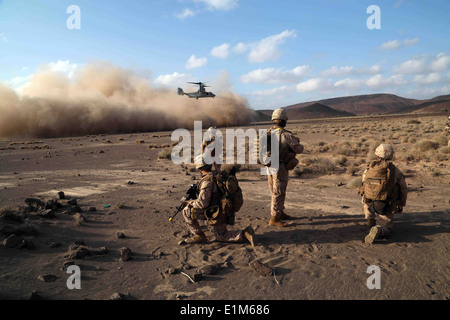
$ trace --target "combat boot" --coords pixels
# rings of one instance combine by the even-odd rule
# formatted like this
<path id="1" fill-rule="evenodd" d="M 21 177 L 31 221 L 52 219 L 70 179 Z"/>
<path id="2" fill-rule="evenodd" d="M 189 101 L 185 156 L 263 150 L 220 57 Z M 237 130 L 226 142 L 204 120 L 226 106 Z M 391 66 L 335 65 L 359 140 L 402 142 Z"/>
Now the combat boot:
<path id="1" fill-rule="evenodd" d="M 254 230 L 253 229 L 250 225 L 243 230 L 243 236 L 249 241 L 253 248 L 255 246 L 254 244 L 256 239 Z"/>
<path id="2" fill-rule="evenodd" d="M 374 227 L 376 224 L 376 219 L 370 218 L 368 219 L 367 220 L 367 226 L 370 227 Z"/>
<path id="3" fill-rule="evenodd" d="M 191 237 L 185 239 L 184 241 L 187 245 L 188 244 L 204 243 L 208 240 L 207 239 L 206 235 L 202 232 L 202 233 L 192 235 Z"/>
<path id="4" fill-rule="evenodd" d="M 270 222 L 269 220 L 269 225 L 279 227 L 287 227 L 288 225 L 288 224 L 274 217 L 271 217 Z"/>
<path id="5" fill-rule="evenodd" d="M 365 243 L 367 244 L 371 244 L 378 238 L 381 233 L 381 230 L 379 226 L 375 226 L 373 227 L 372 227 L 369 233 L 365 238 Z"/>
<path id="6" fill-rule="evenodd" d="M 292 217 L 288 215 L 283 212 L 279 217 L 279 220 L 288 220 L 292 219 Z"/>

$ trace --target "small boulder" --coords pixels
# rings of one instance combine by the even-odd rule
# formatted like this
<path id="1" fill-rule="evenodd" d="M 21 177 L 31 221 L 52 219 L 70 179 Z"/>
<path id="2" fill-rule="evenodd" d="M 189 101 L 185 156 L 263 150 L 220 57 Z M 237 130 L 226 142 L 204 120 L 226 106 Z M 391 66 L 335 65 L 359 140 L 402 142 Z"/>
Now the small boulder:
<path id="1" fill-rule="evenodd" d="M 130 248 L 126 247 L 122 247 L 121 249 L 120 247 L 120 252 L 121 258 L 120 256 L 120 261 L 124 262 L 130 260 L 132 257 L 132 252 Z"/>

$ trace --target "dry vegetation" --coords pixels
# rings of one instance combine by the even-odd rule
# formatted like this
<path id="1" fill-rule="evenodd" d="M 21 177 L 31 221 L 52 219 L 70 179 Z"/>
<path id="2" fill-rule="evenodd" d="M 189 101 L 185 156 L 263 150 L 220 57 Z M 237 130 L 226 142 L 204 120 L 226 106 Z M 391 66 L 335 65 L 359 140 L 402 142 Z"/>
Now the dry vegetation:
<path id="1" fill-rule="evenodd" d="M 304 134 L 332 134 L 340 138 L 330 142 L 321 141 L 315 142 L 301 141 L 305 146 L 305 153 L 297 156 L 300 162 L 294 172 L 295 176 L 311 175 L 313 176 L 337 173 L 345 173 L 349 175 L 349 186 L 359 186 L 359 178 L 351 180 L 351 176 L 361 175 L 369 161 L 376 158 L 374 152 L 379 143 L 387 143 L 393 145 L 395 151 L 394 162 L 412 177 L 414 171 L 409 168 L 419 167 L 434 177 L 445 176 L 449 173 L 444 170 L 450 158 L 450 147 L 449 142 L 450 136 L 443 131 L 443 122 L 437 117 L 414 119 L 394 119 L 379 121 L 331 124 L 305 125 L 293 132 L 301 138 Z"/>

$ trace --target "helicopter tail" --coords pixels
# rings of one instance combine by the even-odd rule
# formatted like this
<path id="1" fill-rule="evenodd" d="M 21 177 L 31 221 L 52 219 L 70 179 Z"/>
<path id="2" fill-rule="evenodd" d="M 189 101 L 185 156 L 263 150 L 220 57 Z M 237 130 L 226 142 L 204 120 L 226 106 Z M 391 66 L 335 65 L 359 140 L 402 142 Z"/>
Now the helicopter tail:
<path id="1" fill-rule="evenodd" d="M 185 94 L 182 88 L 178 88 L 178 95 L 184 95 Z"/>

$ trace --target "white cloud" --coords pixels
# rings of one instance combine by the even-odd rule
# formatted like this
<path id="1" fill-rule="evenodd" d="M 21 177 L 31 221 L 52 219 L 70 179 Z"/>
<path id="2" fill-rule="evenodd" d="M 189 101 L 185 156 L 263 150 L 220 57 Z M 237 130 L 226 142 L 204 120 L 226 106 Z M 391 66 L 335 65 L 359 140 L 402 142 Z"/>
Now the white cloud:
<path id="1" fill-rule="evenodd" d="M 413 80 L 414 82 L 419 84 L 426 85 L 434 83 L 441 81 L 441 77 L 440 77 L 439 73 L 431 73 L 427 75 L 416 75 Z"/>
<path id="2" fill-rule="evenodd" d="M 408 82 L 404 79 L 402 75 L 394 75 L 388 78 L 385 77 L 380 74 L 378 74 L 366 80 L 366 85 L 374 89 L 380 89 L 389 86 L 394 86 L 403 85 L 407 83 Z"/>
<path id="3" fill-rule="evenodd" d="M 180 13 L 175 14 L 176 17 L 182 20 L 183 19 L 190 17 L 192 17 L 196 14 L 193 11 L 188 8 L 186 8 Z"/>
<path id="4" fill-rule="evenodd" d="M 355 79 L 349 78 L 345 78 L 334 83 L 334 87 L 337 89 L 356 89 L 360 87 L 365 81 L 366 80 Z"/>
<path id="5" fill-rule="evenodd" d="M 256 91 L 252 92 L 253 95 L 258 96 L 269 96 L 286 93 L 293 91 L 294 91 L 295 88 L 292 86 L 288 86 L 284 85 L 279 87 L 264 90 Z"/>
<path id="6" fill-rule="evenodd" d="M 399 65 L 393 67 L 394 72 L 400 74 L 426 74 L 436 72 L 442 72 L 450 69 L 450 55 L 446 53 L 441 53 L 435 57 L 431 57 L 424 55 L 418 56 L 404 62 Z"/>
<path id="7" fill-rule="evenodd" d="M 201 67 L 207 64 L 207 59 L 206 57 L 202 58 L 196 58 L 196 56 L 195 55 L 191 55 L 186 64 L 186 68 L 188 69 L 192 69 L 196 68 Z"/>
<path id="8" fill-rule="evenodd" d="M 195 2 L 197 2 L 204 3 L 209 10 L 217 10 L 226 11 L 231 10 L 237 7 L 238 5 L 239 0 L 195 0 Z"/>
<path id="9" fill-rule="evenodd" d="M 356 68 L 352 66 L 341 66 L 343 67 L 334 66 L 329 69 L 326 70 L 321 73 L 322 76 L 332 76 L 336 77 L 352 75 L 374 74 L 378 73 L 380 71 L 381 67 L 378 65 L 374 65 L 369 68 L 364 67 L 362 68 Z"/>
<path id="10" fill-rule="evenodd" d="M 427 66 L 425 57 L 421 56 L 422 57 L 417 57 L 409 60 L 402 63 L 398 66 L 395 66 L 393 69 L 395 73 L 402 74 L 421 74 L 426 72 L 427 70 Z"/>
<path id="11" fill-rule="evenodd" d="M 406 46 L 411 46 L 417 44 L 420 40 L 419 38 L 415 38 L 413 39 L 406 39 L 403 41 L 403 45 Z"/>
<path id="12" fill-rule="evenodd" d="M 380 48 L 382 49 L 391 50 L 395 50 L 400 48 L 401 46 L 400 41 L 398 40 L 391 40 L 393 41 L 389 41 L 382 44 Z"/>
<path id="13" fill-rule="evenodd" d="M 329 90 L 333 88 L 333 83 L 328 79 L 318 78 L 314 78 L 297 84 L 296 89 L 299 92 L 304 92 L 321 91 L 325 91 Z"/>
<path id="14" fill-rule="evenodd" d="M 435 60 L 431 62 L 431 70 L 439 72 L 444 71 L 450 68 L 450 55 L 449 55 L 445 53 L 442 53 L 438 55 Z"/>
<path id="15" fill-rule="evenodd" d="M 380 49 L 387 50 L 397 50 L 403 47 L 412 46 L 418 43 L 420 40 L 419 38 L 415 38 L 413 39 L 406 39 L 402 41 L 396 40 L 389 41 L 384 43 L 380 46 Z"/>
<path id="16" fill-rule="evenodd" d="M 241 77 L 241 82 L 246 83 L 277 83 L 296 82 L 303 78 L 305 74 L 310 70 L 309 66 L 305 65 L 303 66 L 299 66 L 290 70 L 277 69 L 273 68 L 259 69 L 252 71 L 246 74 Z"/>
<path id="17" fill-rule="evenodd" d="M 213 48 L 210 53 L 212 56 L 224 59 L 228 57 L 229 55 L 229 51 L 230 45 L 226 43 L 223 44 Z"/>
<path id="18" fill-rule="evenodd" d="M 0 40 L 4 41 L 2 42 L 7 42 L 8 40 L 4 33 L 0 33 Z"/>
<path id="19" fill-rule="evenodd" d="M 190 75 L 182 73 L 175 72 L 171 74 L 162 75 L 158 76 L 154 81 L 154 83 L 160 85 L 168 87 L 177 87 L 181 86 L 187 82 L 190 81 L 195 81 L 195 79 L 192 79 Z"/>
<path id="20" fill-rule="evenodd" d="M 251 49 L 248 58 L 250 62 L 255 63 L 265 62 L 265 61 L 278 59 L 281 54 L 278 46 L 283 43 L 289 38 L 295 38 L 297 33 L 293 30 L 286 30 L 280 33 L 263 39 L 251 45 Z"/>
<path id="21" fill-rule="evenodd" d="M 237 45 L 233 47 L 232 51 L 238 54 L 244 53 L 244 52 L 248 50 L 248 46 L 245 44 L 241 42 L 237 44 Z"/>

